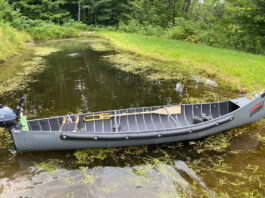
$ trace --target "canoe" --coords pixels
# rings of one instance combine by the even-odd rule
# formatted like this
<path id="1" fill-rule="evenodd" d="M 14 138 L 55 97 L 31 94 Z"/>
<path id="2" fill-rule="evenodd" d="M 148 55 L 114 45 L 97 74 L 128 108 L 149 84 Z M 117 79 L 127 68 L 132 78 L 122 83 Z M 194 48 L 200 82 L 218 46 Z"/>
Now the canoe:
<path id="1" fill-rule="evenodd" d="M 230 100 L 218 102 L 197 104 L 187 104 L 147 107 L 124 109 L 82 114 L 70 115 L 39 119 L 29 120 L 26 123 L 27 131 L 21 124 L 17 124 L 13 127 L 10 130 L 16 150 L 21 151 L 69 150 L 91 148 L 102 148 L 157 144 L 196 139 L 220 132 L 249 123 L 255 122 L 261 119 L 265 116 L 264 104 L 265 92 Z"/>

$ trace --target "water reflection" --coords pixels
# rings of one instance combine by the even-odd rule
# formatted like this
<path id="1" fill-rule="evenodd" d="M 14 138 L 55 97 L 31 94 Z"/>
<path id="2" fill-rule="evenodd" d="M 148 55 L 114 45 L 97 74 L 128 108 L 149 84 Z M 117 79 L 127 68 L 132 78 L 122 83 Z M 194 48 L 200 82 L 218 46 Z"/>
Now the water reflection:
<path id="1" fill-rule="evenodd" d="M 111 51 L 105 52 L 98 52 L 91 50 L 88 44 L 69 40 L 65 47 L 61 41 L 53 42 L 53 45 L 62 47 L 63 49 L 46 57 L 44 57 L 48 65 L 46 69 L 43 73 L 39 74 L 34 77 L 38 81 L 30 84 L 27 90 L 12 93 L 12 98 L 18 98 L 23 94 L 26 99 L 24 107 L 25 113 L 29 118 L 33 118 L 67 114 L 70 112 L 74 113 L 82 111 L 83 112 L 135 107 L 170 104 L 179 103 L 184 94 L 188 94 L 192 97 L 199 97 L 208 91 L 212 91 L 212 87 L 205 87 L 203 83 L 199 83 L 191 80 L 187 86 L 180 82 L 167 82 L 158 80 L 154 81 L 147 81 L 143 78 L 111 67 L 111 63 L 107 62 L 100 57 L 110 53 L 116 53 Z M 10 97 L 2 97 L 0 100 L 1 103 L 14 107 L 16 100 L 10 100 Z M 64 56 L 73 54 L 78 56 Z"/>

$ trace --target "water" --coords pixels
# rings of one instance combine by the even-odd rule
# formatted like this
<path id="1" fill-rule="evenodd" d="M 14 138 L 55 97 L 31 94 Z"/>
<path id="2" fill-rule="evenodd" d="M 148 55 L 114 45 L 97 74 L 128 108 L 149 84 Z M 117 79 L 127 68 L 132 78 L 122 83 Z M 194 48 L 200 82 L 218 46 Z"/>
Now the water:
<path id="1" fill-rule="evenodd" d="M 260 124 L 242 127 L 233 132 L 244 133 L 236 137 L 227 133 L 220 137 L 215 136 L 199 141 L 139 147 L 122 148 L 102 150 L 51 152 L 13 153 L 6 148 L 10 145 L 8 135 L 1 135 L 0 146 L 0 197 L 140 197 L 181 197 L 186 196 L 219 197 L 228 195 L 232 197 L 265 197 L 264 181 L 265 163 L 264 155 L 265 149 L 263 137 L 265 132 L 262 122 Z M 107 61 L 103 56 L 118 53 L 111 50 L 103 51 L 92 50 L 91 43 L 80 40 L 63 40 L 43 43 L 37 46 L 59 47 L 61 50 L 44 57 L 46 66 L 43 72 L 32 75 L 32 80 L 25 88 L 18 91 L 13 91 L 0 98 L 0 103 L 5 104 L 14 108 L 16 104 L 16 99 L 22 96 L 26 98 L 23 112 L 29 119 L 83 112 L 89 112 L 113 109 L 181 103 L 187 95 L 192 98 L 203 98 L 207 93 L 212 92 L 227 97 L 234 97 L 239 94 L 228 92 L 209 83 L 200 82 L 196 76 L 183 80 L 162 81 L 158 80 L 150 81 L 143 77 L 122 71 L 113 67 L 113 63 Z M 16 62 L 11 62 L 4 66 L 0 66 L 5 72 L 7 67 L 14 68 L 18 67 Z M 228 148 L 216 150 L 210 146 L 214 141 L 216 146 L 224 146 L 228 142 Z M 29 53 L 24 56 L 24 61 L 29 61 L 32 57 Z M 256 134 L 261 134 L 259 139 Z"/>

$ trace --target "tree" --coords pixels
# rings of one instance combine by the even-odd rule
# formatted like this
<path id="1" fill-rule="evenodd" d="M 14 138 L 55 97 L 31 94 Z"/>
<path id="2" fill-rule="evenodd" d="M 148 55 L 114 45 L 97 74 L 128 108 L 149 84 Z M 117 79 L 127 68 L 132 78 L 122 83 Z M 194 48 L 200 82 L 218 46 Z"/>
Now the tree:
<path id="1" fill-rule="evenodd" d="M 184 2 L 183 11 L 187 14 L 189 11 L 191 3 L 191 0 L 185 0 Z"/>
<path id="2" fill-rule="evenodd" d="M 120 21 L 116 19 L 123 14 L 123 10 L 122 12 L 123 7 L 121 6 L 123 2 L 127 2 L 127 0 L 120 0 L 122 1 L 116 0 L 78 0 L 78 16 L 78 20 L 82 18 L 83 17 L 82 21 L 88 24 L 92 24 L 97 25 L 97 24 L 112 25 L 119 22 Z M 86 10 L 86 12 L 81 13 L 82 10 Z"/>
<path id="3" fill-rule="evenodd" d="M 229 0 L 227 4 L 227 17 L 230 21 L 230 24 L 233 24 L 233 35 L 237 36 L 241 46 L 244 50 L 249 51 L 256 53 L 265 53 L 265 0 Z"/>
<path id="4" fill-rule="evenodd" d="M 81 0 L 78 0 L 78 19 L 77 19 L 80 23 L 81 17 Z"/>
<path id="5" fill-rule="evenodd" d="M 145 25 L 151 25 L 156 26 L 167 27 L 168 21 L 168 17 L 170 10 L 168 6 L 168 0 L 163 1 L 159 0 L 136 0 L 129 2 L 130 11 L 130 15 L 129 20 L 134 20 L 140 24 Z"/>
<path id="6" fill-rule="evenodd" d="M 15 11 L 9 3 L 5 0 L 0 0 L 0 22 L 12 22 L 12 21 L 20 16 L 19 13 L 20 12 Z"/>
<path id="7" fill-rule="evenodd" d="M 66 2 L 66 0 L 10 0 L 15 9 L 18 9 L 22 15 L 26 16 L 31 19 L 35 19 L 48 20 L 53 22 L 62 23 L 68 19 L 68 17 L 69 13 L 64 9 L 62 7 Z"/>

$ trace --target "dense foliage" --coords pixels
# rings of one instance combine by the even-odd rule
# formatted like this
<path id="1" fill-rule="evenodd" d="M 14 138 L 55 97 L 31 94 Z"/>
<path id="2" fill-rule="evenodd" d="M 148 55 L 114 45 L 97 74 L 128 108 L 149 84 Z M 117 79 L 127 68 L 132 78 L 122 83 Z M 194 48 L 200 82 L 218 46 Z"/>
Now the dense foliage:
<path id="1" fill-rule="evenodd" d="M 15 19 L 19 17 L 19 13 L 12 8 L 10 4 L 5 0 L 0 0 L 0 22 L 11 22 L 15 20 Z"/>
<path id="2" fill-rule="evenodd" d="M 69 12 L 68 12 L 64 9 L 61 7 L 67 2 L 64 0 L 54 0 L 56 1 L 50 0 L 11 0 L 9 1 L 14 7 L 14 8 L 18 9 L 23 16 L 26 16 L 31 19 L 35 19 L 48 20 L 54 22 L 61 23 L 69 19 L 68 14 L 69 16 Z"/>
<path id="3" fill-rule="evenodd" d="M 113 26 L 121 31 L 142 33 L 150 35 L 163 36 L 169 38 L 188 41 L 196 43 L 203 43 L 213 46 L 234 49 L 256 53 L 264 54 L 265 42 L 265 0 L 162 0 L 91 0 L 8 0 L 0 0 L 0 20 L 11 23 L 12 26 L 19 29 L 24 29 L 34 35 L 41 34 L 42 30 L 48 32 L 55 29 L 56 33 L 47 37 L 64 37 L 68 34 L 73 36 L 72 31 L 67 32 L 66 28 L 70 28 L 72 23 L 76 27 L 75 21 L 81 22 L 90 26 L 92 25 L 97 28 L 99 26 Z M 59 30 L 59 25 L 67 24 L 64 29 Z M 59 36 L 60 32 L 66 33 Z M 47 34 L 44 31 L 43 35 Z"/>
<path id="4" fill-rule="evenodd" d="M 169 38 L 184 40 L 196 43 L 205 43 L 212 46 L 236 49 L 256 53 L 260 53 L 264 54 L 265 42 L 265 1 L 261 0 L 202 0 L 193 1 L 191 0 L 167 0 L 163 1 L 155 0 L 136 0 L 129 2 L 130 11 L 126 20 L 124 20 L 120 27 L 122 30 L 130 32 L 145 32 L 148 34 L 161 35 L 165 35 Z M 149 26 L 148 30 L 146 31 L 146 26 Z M 125 23 L 129 27 L 124 26 Z M 163 31 L 160 31 L 162 26 Z"/>

